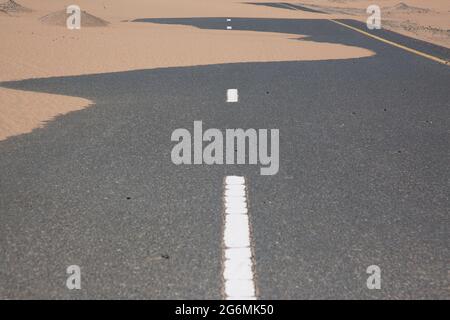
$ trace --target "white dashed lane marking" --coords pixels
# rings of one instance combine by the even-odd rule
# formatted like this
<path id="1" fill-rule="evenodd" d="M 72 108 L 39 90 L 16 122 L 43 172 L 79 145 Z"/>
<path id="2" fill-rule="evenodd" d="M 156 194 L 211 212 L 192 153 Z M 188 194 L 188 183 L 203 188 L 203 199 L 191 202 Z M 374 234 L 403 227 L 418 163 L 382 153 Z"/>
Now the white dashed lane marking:
<path id="1" fill-rule="evenodd" d="M 227 30 L 231 30 L 232 28 L 232 26 L 228 25 L 227 28 Z M 227 22 L 231 22 L 231 19 L 227 19 Z"/>
<path id="2" fill-rule="evenodd" d="M 225 249 L 223 270 L 224 286 L 226 299 L 235 300 L 256 299 L 256 293 L 254 279 L 254 269 L 252 255 L 250 233 L 250 225 L 248 213 L 248 206 L 245 182 L 245 178 L 236 176 L 227 176 L 225 180 L 224 202 L 225 210 L 225 218 L 224 237 L 223 241 Z"/>
<path id="3" fill-rule="evenodd" d="M 227 92 L 227 102 L 238 102 L 238 89 L 228 89 Z"/>

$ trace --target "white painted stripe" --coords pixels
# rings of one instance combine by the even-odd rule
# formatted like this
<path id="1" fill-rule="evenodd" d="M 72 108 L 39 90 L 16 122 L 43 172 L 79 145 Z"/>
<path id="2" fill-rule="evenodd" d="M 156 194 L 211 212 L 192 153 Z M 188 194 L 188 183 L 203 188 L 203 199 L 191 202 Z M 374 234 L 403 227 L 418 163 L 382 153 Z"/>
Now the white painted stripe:
<path id="1" fill-rule="evenodd" d="M 227 206 L 225 211 L 226 211 L 225 213 L 232 215 L 238 214 L 242 215 L 243 214 L 247 214 L 248 212 L 247 206 L 244 202 L 243 204 L 230 206 Z"/>
<path id="2" fill-rule="evenodd" d="M 250 248 L 228 248 L 225 252 L 225 259 L 235 259 L 239 260 L 244 259 L 251 259 L 251 252 Z"/>
<path id="3" fill-rule="evenodd" d="M 235 202 L 231 202 L 227 201 L 225 202 L 226 208 L 227 209 L 231 211 L 244 211 L 244 214 L 247 207 L 247 203 L 244 201 L 239 201 L 239 200 Z M 230 198 L 233 199 L 240 199 L 238 198 Z"/>
<path id="4" fill-rule="evenodd" d="M 246 209 L 247 205 L 246 198 L 245 196 L 229 196 L 225 198 L 225 204 L 227 208 L 234 207 L 240 207 L 244 206 Z"/>
<path id="5" fill-rule="evenodd" d="M 225 224 L 224 241 L 227 248 L 231 248 L 248 247 L 250 246 L 249 236 L 249 232 L 248 217 L 246 214 L 226 214 L 225 220 Z"/>
<path id="6" fill-rule="evenodd" d="M 225 283 L 225 293 L 228 299 L 235 299 L 235 297 L 255 297 L 255 292 L 253 280 L 227 280 Z"/>
<path id="7" fill-rule="evenodd" d="M 230 188 L 225 190 L 225 196 L 227 200 L 227 198 L 236 197 L 241 197 L 242 193 L 241 189 L 239 187 L 235 188 Z"/>
<path id="8" fill-rule="evenodd" d="M 242 214 L 246 214 L 248 213 L 248 209 L 246 208 L 226 208 L 225 213 L 231 215 L 236 214 L 234 215 Z"/>
<path id="9" fill-rule="evenodd" d="M 237 185 L 244 188 L 245 191 L 245 180 L 244 177 L 234 176 L 227 176 L 225 182 L 226 189 L 227 188 Z M 245 192 L 243 193 L 245 196 Z"/>
<path id="10" fill-rule="evenodd" d="M 226 300 L 256 300 L 256 297 L 242 297 L 237 296 L 233 297 L 227 297 Z"/>
<path id="11" fill-rule="evenodd" d="M 227 102 L 238 102 L 238 90 L 236 89 L 228 89 L 227 92 Z"/>
<path id="12" fill-rule="evenodd" d="M 233 28 L 231 26 L 227 26 L 227 30 L 231 30 Z M 227 22 L 231 22 L 231 19 L 227 19 Z"/>
<path id="13" fill-rule="evenodd" d="M 225 190 L 224 195 L 225 217 L 224 238 L 225 254 L 224 269 L 223 274 L 226 299 L 233 300 L 252 300 L 256 299 L 256 292 L 254 280 L 252 254 L 250 236 L 250 229 L 248 213 L 248 204 L 244 177 L 232 176 L 227 176 L 225 180 Z"/>
<path id="14" fill-rule="evenodd" d="M 225 188 L 226 192 L 230 191 L 231 192 L 239 192 L 239 194 L 245 194 L 245 186 L 243 185 L 236 184 L 234 185 L 227 185 Z"/>
<path id="15" fill-rule="evenodd" d="M 228 259 L 225 261 L 224 276 L 225 280 L 252 280 L 253 276 L 251 260 L 249 259 Z"/>

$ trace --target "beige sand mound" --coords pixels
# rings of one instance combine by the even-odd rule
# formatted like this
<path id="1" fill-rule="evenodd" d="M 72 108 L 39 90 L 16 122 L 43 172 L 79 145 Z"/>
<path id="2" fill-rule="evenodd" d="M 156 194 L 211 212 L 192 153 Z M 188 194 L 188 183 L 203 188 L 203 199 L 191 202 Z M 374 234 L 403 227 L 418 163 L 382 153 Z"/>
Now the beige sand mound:
<path id="1" fill-rule="evenodd" d="M 5 13 L 18 13 L 31 12 L 32 10 L 22 6 L 16 2 L 12 0 L 8 0 L 8 1 L 1 3 L 0 4 L 0 11 L 2 11 Z"/>
<path id="2" fill-rule="evenodd" d="M 52 25 L 62 26 L 66 26 L 68 15 L 65 10 L 61 10 L 49 14 L 40 18 L 40 21 L 45 24 Z M 102 27 L 106 26 L 110 23 L 85 11 L 81 11 L 81 27 Z"/>
<path id="3" fill-rule="evenodd" d="M 402 13 L 413 14 L 428 13 L 432 10 L 425 8 L 421 8 L 413 6 L 410 6 L 402 2 L 399 3 L 391 7 L 387 7 L 383 9 L 385 10 L 389 13 Z"/>
<path id="4" fill-rule="evenodd" d="M 361 15 L 366 14 L 366 9 L 364 8 L 360 8 L 350 7 L 340 6 L 320 5 L 313 3 L 308 3 L 298 3 L 301 5 L 307 8 L 313 9 L 329 14 L 335 14 L 356 15 Z M 329 1 L 333 4 L 342 3 L 340 2 L 342 1 L 331 0 Z"/>

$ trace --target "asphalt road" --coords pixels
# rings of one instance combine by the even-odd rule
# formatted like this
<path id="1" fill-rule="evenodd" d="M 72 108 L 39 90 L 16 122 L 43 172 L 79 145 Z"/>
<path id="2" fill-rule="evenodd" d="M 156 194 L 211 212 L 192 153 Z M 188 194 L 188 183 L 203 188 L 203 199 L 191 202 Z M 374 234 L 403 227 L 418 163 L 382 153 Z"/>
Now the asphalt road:
<path id="1" fill-rule="evenodd" d="M 377 55 L 367 58 L 329 61 L 299 62 L 245 63 L 135 71 L 82 76 L 39 79 L 2 83 L 2 87 L 83 97 L 94 100 L 95 106 L 59 117 L 41 129 L 0 142 L 0 298 L 47 298 L 70 299 L 84 298 L 223 299 L 222 258 L 223 180 L 226 175 L 244 175 L 247 181 L 258 299 L 409 299 L 426 298 L 448 299 L 449 225 L 450 67 L 443 65 L 370 38 L 327 20 L 233 19 L 233 29 L 308 34 L 310 40 L 348 44 L 373 50 Z M 192 128 L 194 120 L 202 120 L 204 128 L 276 128 L 280 130 L 280 170 L 276 176 L 261 176 L 256 165 L 174 165 L 171 161 L 171 133 L 177 128 Z M 225 18 L 145 19 L 149 22 L 186 24 L 209 29 L 224 29 L 227 23 Z M 82 289 L 69 291 L 65 286 L 67 265 L 80 265 L 82 274 Z M 366 267 L 377 264 L 382 270 L 382 289 L 368 290 Z M 386 32 L 408 45 L 444 56 L 449 51 Z M 230 88 L 239 88 L 239 103 L 225 103 L 225 91 Z"/>

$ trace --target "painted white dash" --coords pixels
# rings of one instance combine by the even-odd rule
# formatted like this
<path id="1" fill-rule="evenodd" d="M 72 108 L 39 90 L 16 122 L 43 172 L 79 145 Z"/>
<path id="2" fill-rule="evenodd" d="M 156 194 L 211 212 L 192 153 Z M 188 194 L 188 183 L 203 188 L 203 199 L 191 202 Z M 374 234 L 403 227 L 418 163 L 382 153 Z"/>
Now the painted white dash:
<path id="1" fill-rule="evenodd" d="M 226 248 L 236 248 L 249 247 L 250 245 L 249 233 L 248 218 L 247 214 L 226 214 L 225 221 L 224 240 Z"/>
<path id="2" fill-rule="evenodd" d="M 225 261 L 224 276 L 225 280 L 252 280 L 253 276 L 251 260 L 249 259 L 228 259 Z"/>
<path id="3" fill-rule="evenodd" d="M 227 28 L 227 30 L 231 30 L 232 28 L 233 27 L 228 25 Z M 228 17 L 227 22 L 231 22 L 231 18 L 230 20 Z"/>
<path id="4" fill-rule="evenodd" d="M 251 259 L 251 252 L 250 248 L 246 247 L 242 248 L 228 248 L 225 253 L 225 259 L 236 259 L 238 260 Z"/>
<path id="5" fill-rule="evenodd" d="M 239 279 L 237 280 L 226 280 L 225 285 L 225 293 L 227 297 L 227 299 L 234 300 L 241 299 L 241 297 L 255 298 L 255 292 L 253 280 L 243 280 Z"/>
<path id="6" fill-rule="evenodd" d="M 243 191 L 242 195 L 245 196 L 245 181 L 244 177 L 236 176 L 227 176 L 225 180 L 225 186 L 226 188 L 230 188 L 232 186 L 237 186 L 242 187 L 244 191 Z"/>
<path id="7" fill-rule="evenodd" d="M 238 102 L 238 89 L 228 89 L 227 92 L 227 102 Z"/>
<path id="8" fill-rule="evenodd" d="M 227 198 L 236 197 L 242 197 L 242 189 L 238 187 L 237 188 L 233 188 L 234 186 L 232 188 L 226 189 L 225 190 L 225 196 L 227 200 Z M 245 192 L 245 189 L 244 190 Z"/>
<path id="9" fill-rule="evenodd" d="M 224 205 L 225 209 L 224 244 L 225 248 L 224 257 L 225 259 L 223 272 L 225 297 L 229 300 L 256 300 L 256 294 L 250 235 L 250 224 L 248 214 L 248 205 L 245 181 L 245 177 L 235 176 L 227 176 L 225 180 Z"/>

